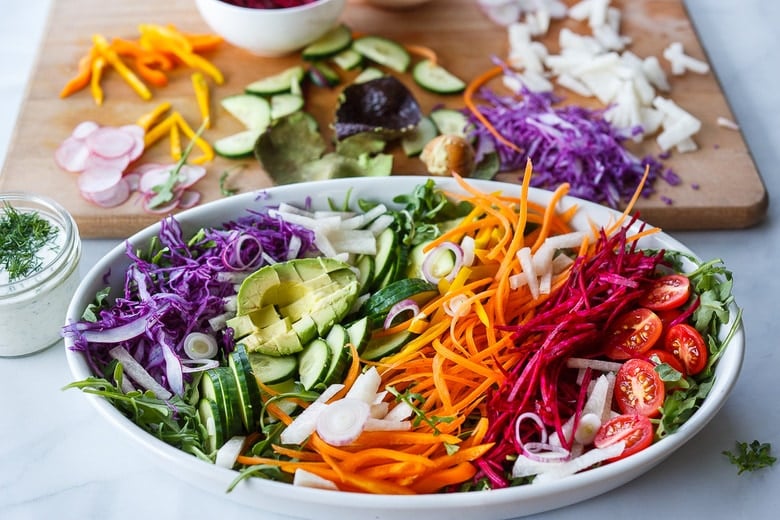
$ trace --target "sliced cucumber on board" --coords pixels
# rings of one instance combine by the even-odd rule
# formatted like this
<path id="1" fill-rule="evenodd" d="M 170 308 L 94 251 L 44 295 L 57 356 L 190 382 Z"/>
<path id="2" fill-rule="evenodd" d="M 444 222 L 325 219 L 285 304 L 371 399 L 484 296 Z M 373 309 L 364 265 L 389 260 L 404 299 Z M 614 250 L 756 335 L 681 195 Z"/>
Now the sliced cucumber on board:
<path id="1" fill-rule="evenodd" d="M 252 156 L 257 140 L 262 133 L 262 131 L 249 129 L 216 140 L 213 144 L 214 152 L 221 156 L 228 158 L 240 158 Z"/>
<path id="2" fill-rule="evenodd" d="M 402 148 L 405 154 L 409 157 L 418 156 L 428 142 L 437 136 L 438 132 L 437 128 L 430 117 L 423 116 L 415 129 L 403 137 L 401 141 Z"/>
<path id="3" fill-rule="evenodd" d="M 220 102 L 221 106 L 248 129 L 263 131 L 267 128 L 271 121 L 271 106 L 265 98 L 250 94 L 235 94 L 223 98 Z"/>
<path id="4" fill-rule="evenodd" d="M 457 135 L 462 137 L 466 137 L 468 131 L 469 123 L 467 116 L 462 112 L 458 110 L 446 108 L 440 108 L 430 112 L 430 117 L 436 126 L 440 134 L 453 135 Z"/>
<path id="5" fill-rule="evenodd" d="M 466 86 L 465 82 L 441 66 L 428 60 L 422 60 L 415 65 L 412 71 L 413 78 L 417 84 L 430 91 L 439 94 L 453 94 L 462 92 Z"/>
<path id="6" fill-rule="evenodd" d="M 375 63 L 385 66 L 402 73 L 407 70 L 411 61 L 411 57 L 408 51 L 400 44 L 390 39 L 378 36 L 363 36 L 353 41 L 352 46 L 354 50 Z"/>
<path id="7" fill-rule="evenodd" d="M 304 77 L 305 73 L 303 66 L 295 65 L 280 72 L 253 82 L 245 87 L 245 93 L 264 96 L 268 96 L 285 92 L 290 92 L 294 83 L 300 84 Z"/>
<path id="8" fill-rule="evenodd" d="M 296 112 L 302 109 L 304 105 L 304 99 L 302 95 L 290 93 L 281 93 L 272 96 L 270 99 L 270 114 L 271 120 L 276 120 Z"/>
<path id="9" fill-rule="evenodd" d="M 340 24 L 335 27 L 313 42 L 305 47 L 302 51 L 302 57 L 307 60 L 316 60 L 321 59 L 335 55 L 348 48 L 352 42 L 352 32 L 346 25 Z"/>

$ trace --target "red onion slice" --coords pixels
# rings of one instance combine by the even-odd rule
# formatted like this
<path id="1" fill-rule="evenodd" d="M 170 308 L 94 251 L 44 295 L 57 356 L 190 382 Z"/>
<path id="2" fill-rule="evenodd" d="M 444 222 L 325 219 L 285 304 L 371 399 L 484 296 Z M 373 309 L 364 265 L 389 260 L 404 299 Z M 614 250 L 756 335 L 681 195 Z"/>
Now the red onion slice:
<path id="1" fill-rule="evenodd" d="M 413 299 L 405 299 L 398 302 L 391 307 L 387 315 L 383 325 L 385 329 L 389 329 L 396 317 L 406 312 L 411 311 L 413 317 L 420 313 L 419 305 Z"/>

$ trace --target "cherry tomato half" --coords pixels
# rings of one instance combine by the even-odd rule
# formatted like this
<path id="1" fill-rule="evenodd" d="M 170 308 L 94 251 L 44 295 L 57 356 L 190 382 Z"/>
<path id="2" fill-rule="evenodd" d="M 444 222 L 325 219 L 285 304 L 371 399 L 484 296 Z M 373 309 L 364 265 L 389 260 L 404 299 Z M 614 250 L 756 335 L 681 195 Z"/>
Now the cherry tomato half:
<path id="1" fill-rule="evenodd" d="M 616 319 L 606 332 L 606 344 L 605 353 L 608 358 L 615 360 L 623 360 L 638 356 L 653 347 L 661 336 L 663 326 L 659 317 L 652 310 L 645 308 L 638 308 L 627 312 Z"/>
<path id="2" fill-rule="evenodd" d="M 686 303 L 690 295 L 690 282 L 687 276 L 676 274 L 672 274 L 661 277 L 654 281 L 648 290 L 639 301 L 640 305 L 655 311 L 672 309 L 677 308 Z"/>
<path id="3" fill-rule="evenodd" d="M 646 416 L 635 414 L 618 415 L 601 426 L 594 440 L 594 445 L 598 448 L 603 448 L 621 441 L 625 442 L 625 447 L 619 456 L 609 460 L 611 461 L 621 459 L 642 450 L 652 444 L 654 434 L 652 422 Z"/>
<path id="4" fill-rule="evenodd" d="M 649 417 L 655 417 L 660 415 L 660 408 L 663 404 L 665 397 L 665 388 L 664 383 L 659 374 L 654 370 L 655 365 L 651 362 L 643 359 L 634 358 L 624 362 L 616 374 L 614 394 L 618 407 L 623 414 L 637 414 Z"/>
<path id="5" fill-rule="evenodd" d="M 704 369 L 708 360 L 708 350 L 705 342 L 701 334 L 691 325 L 684 323 L 680 323 L 670 327 L 665 336 L 664 343 L 664 348 L 675 356 L 683 366 L 685 375 L 696 375 Z"/>
<path id="6" fill-rule="evenodd" d="M 685 374 L 684 368 L 680 361 L 669 351 L 658 348 L 654 348 L 646 352 L 643 358 L 646 359 L 655 365 L 665 363 L 678 372 Z"/>

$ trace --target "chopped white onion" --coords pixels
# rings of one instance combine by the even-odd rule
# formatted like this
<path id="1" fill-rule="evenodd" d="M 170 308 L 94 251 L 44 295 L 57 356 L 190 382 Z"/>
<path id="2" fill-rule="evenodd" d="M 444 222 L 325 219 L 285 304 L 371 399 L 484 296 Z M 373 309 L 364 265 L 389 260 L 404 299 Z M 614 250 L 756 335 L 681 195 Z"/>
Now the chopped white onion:
<path id="1" fill-rule="evenodd" d="M 337 485 L 332 481 L 315 474 L 303 469 L 299 468 L 294 472 L 293 481 L 293 486 L 300 486 L 310 488 L 332 490 L 338 490 Z"/>
<path id="2" fill-rule="evenodd" d="M 359 400 L 370 406 L 373 403 L 381 382 L 381 377 L 375 366 L 372 366 L 362 373 L 357 377 L 344 398 Z"/>
<path id="3" fill-rule="evenodd" d="M 185 354 L 192 360 L 213 358 L 218 353 L 218 347 L 216 338 L 208 334 L 197 332 L 191 332 L 185 337 L 183 347 Z"/>
<path id="4" fill-rule="evenodd" d="M 229 469 L 233 467 L 242 450 L 246 436 L 235 436 L 231 438 L 217 450 L 215 461 L 215 465 Z"/>
<path id="5" fill-rule="evenodd" d="M 362 432 L 370 414 L 370 405 L 363 400 L 346 397 L 326 406 L 318 415 L 316 423 L 317 434 L 327 443 L 334 446 L 344 446 L 354 441 Z"/>

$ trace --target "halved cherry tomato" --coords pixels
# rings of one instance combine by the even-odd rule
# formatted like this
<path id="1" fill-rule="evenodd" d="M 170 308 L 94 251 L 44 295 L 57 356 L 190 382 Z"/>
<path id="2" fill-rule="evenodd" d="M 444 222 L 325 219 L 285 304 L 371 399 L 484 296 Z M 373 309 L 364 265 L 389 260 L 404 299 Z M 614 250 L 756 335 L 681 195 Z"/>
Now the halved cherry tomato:
<path id="1" fill-rule="evenodd" d="M 621 459 L 642 450 L 652 444 L 654 434 L 652 422 L 646 416 L 635 414 L 627 414 L 614 417 L 601 426 L 594 440 L 594 445 L 598 448 L 603 448 L 622 441 L 626 444 L 620 455 L 608 460 L 612 461 Z"/>
<path id="2" fill-rule="evenodd" d="M 639 301 L 640 305 L 655 311 L 673 309 L 682 306 L 688 299 L 690 295 L 690 282 L 687 276 L 676 274 L 672 274 L 661 277 L 655 280 L 649 289 Z"/>
<path id="3" fill-rule="evenodd" d="M 616 375 L 615 382 L 614 394 L 618 407 L 623 414 L 637 414 L 649 417 L 655 417 L 660 415 L 660 408 L 663 404 L 665 397 L 665 388 L 664 383 L 659 374 L 654 370 L 655 365 L 651 362 L 643 359 L 634 358 L 627 361 L 621 366 Z"/>
<path id="4" fill-rule="evenodd" d="M 644 358 L 656 365 L 664 363 L 682 374 L 686 374 L 684 368 L 681 362 L 669 351 L 658 348 L 655 348 L 648 351 L 644 354 Z"/>
<path id="5" fill-rule="evenodd" d="M 660 337 L 662 332 L 662 324 L 660 319 L 652 310 L 645 308 L 638 308 L 627 312 L 616 319 L 606 332 L 606 340 L 605 353 L 608 358 L 615 360 L 623 360 L 638 356 L 653 347 Z"/>
<path id="6" fill-rule="evenodd" d="M 704 369 L 708 360 L 708 352 L 706 344 L 701 334 L 691 325 L 684 323 L 680 323 L 671 327 L 665 335 L 664 344 L 664 348 L 675 356 L 682 363 L 685 375 L 696 375 Z"/>

